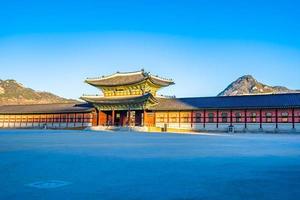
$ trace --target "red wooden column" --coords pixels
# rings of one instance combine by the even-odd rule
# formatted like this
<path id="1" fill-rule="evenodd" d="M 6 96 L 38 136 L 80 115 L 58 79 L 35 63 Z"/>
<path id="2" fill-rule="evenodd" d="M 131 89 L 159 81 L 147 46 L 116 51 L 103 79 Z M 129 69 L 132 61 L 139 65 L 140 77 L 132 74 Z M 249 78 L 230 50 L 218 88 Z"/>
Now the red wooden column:
<path id="1" fill-rule="evenodd" d="M 131 124 L 131 118 L 130 107 L 128 110 L 128 126 L 132 125 Z"/>
<path id="2" fill-rule="evenodd" d="M 292 126 L 294 130 L 295 127 L 295 111 L 293 107 L 292 112 Z"/>
<path id="3" fill-rule="evenodd" d="M 206 124 L 206 110 L 204 110 L 204 117 L 203 124 L 203 128 L 205 128 Z"/>
<path id="4" fill-rule="evenodd" d="M 59 117 L 59 129 L 61 126 L 61 116 L 62 114 L 60 112 Z"/>
<path id="5" fill-rule="evenodd" d="M 244 113 L 244 126 L 246 130 L 247 127 L 247 110 L 245 108 Z"/>
<path id="6" fill-rule="evenodd" d="M 10 121 L 11 115 L 8 115 L 8 127 L 10 127 Z"/>
<path id="7" fill-rule="evenodd" d="M 21 113 L 20 118 L 20 128 L 22 125 L 22 119 L 23 117 Z M 3 122 L 4 122 L 5 117 L 4 119 L 3 117 Z M 3 126 L 2 127 L 5 125 L 3 123 Z"/>
<path id="8" fill-rule="evenodd" d="M 156 127 L 156 112 L 154 110 L 154 121 L 153 119 L 154 123 L 154 127 Z"/>
<path id="9" fill-rule="evenodd" d="M 179 129 L 181 126 L 181 112 L 179 110 Z M 169 111 L 168 113 L 168 120 L 169 118 Z M 168 123 L 169 125 L 169 120 Z"/>
<path id="10" fill-rule="evenodd" d="M 4 114 L 3 119 L 2 127 L 4 127 L 6 115 L 5 116 Z"/>
<path id="11" fill-rule="evenodd" d="M 216 125 L 218 129 L 219 127 L 219 109 L 217 109 L 217 125 Z"/>
<path id="12" fill-rule="evenodd" d="M 193 121 L 194 111 L 191 111 L 191 116 L 190 120 L 191 124 L 191 128 L 193 128 Z"/>
<path id="13" fill-rule="evenodd" d="M 143 122 L 143 126 L 146 126 L 146 110 L 144 108 L 143 113 L 143 120 L 142 118 Z"/>
<path id="14" fill-rule="evenodd" d="M 275 110 L 275 114 L 276 120 L 275 118 L 276 126 L 276 130 L 278 127 L 278 109 Z"/>
<path id="15" fill-rule="evenodd" d="M 262 129 L 262 109 L 260 109 L 260 129 Z"/>
<path id="16" fill-rule="evenodd" d="M 14 119 L 13 127 L 15 127 L 16 115 L 12 115 L 14 116 L 13 121 Z"/>
<path id="17" fill-rule="evenodd" d="M 33 128 L 34 126 L 34 117 L 35 115 L 33 113 L 31 120 L 32 120 L 31 124 Z"/>
<path id="18" fill-rule="evenodd" d="M 26 115 L 26 121 L 25 125 L 27 128 L 28 120 L 28 115 Z"/>
<path id="19" fill-rule="evenodd" d="M 39 114 L 38 121 L 38 127 L 40 127 L 41 115 L 42 114 Z"/>
<path id="20" fill-rule="evenodd" d="M 15 128 L 16 120 L 16 115 L 14 115 L 14 126 Z"/>
<path id="21" fill-rule="evenodd" d="M 233 119 L 233 113 L 231 109 L 230 111 L 230 124 L 232 127 Z"/>
<path id="22" fill-rule="evenodd" d="M 22 120 L 23 116 L 24 115 L 20 114 L 20 119 L 19 124 L 21 128 L 22 126 Z"/>
<path id="23" fill-rule="evenodd" d="M 96 113 L 96 126 L 99 126 L 99 122 L 100 114 L 99 110 L 97 108 L 95 109 Z M 95 116 L 94 114 L 93 117 Z"/>
<path id="24" fill-rule="evenodd" d="M 70 126 L 69 125 L 69 114 L 66 114 L 66 127 Z"/>
<path id="25" fill-rule="evenodd" d="M 115 124 L 115 111 L 116 110 L 112 109 L 112 126 L 116 125 Z"/>
<path id="26" fill-rule="evenodd" d="M 85 113 L 81 113 L 81 126 L 84 127 Z"/>

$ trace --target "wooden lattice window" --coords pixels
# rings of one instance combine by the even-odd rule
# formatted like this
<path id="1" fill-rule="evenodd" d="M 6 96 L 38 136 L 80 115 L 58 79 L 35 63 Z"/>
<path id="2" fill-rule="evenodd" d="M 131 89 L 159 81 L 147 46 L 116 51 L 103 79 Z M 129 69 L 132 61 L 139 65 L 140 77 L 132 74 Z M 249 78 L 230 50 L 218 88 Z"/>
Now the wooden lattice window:
<path id="1" fill-rule="evenodd" d="M 70 123 L 74 122 L 74 118 L 73 115 L 69 115 L 69 121 Z"/>
<path id="2" fill-rule="evenodd" d="M 227 121 L 228 117 L 228 113 L 224 113 L 226 112 L 222 113 L 221 118 L 222 116 L 222 123 L 227 123 L 228 119 Z"/>
<path id="3" fill-rule="evenodd" d="M 158 123 L 163 123 L 167 122 L 168 116 L 168 114 L 166 113 L 159 113 L 156 115 L 156 119 Z"/>
<path id="4" fill-rule="evenodd" d="M 235 118 L 237 123 L 241 122 L 241 114 L 242 113 L 238 112 L 236 113 L 235 114 Z"/>
<path id="5" fill-rule="evenodd" d="M 288 122 L 288 118 L 289 114 L 288 112 L 282 112 L 281 115 L 281 121 L 284 122 Z"/>
<path id="6" fill-rule="evenodd" d="M 38 115 L 34 115 L 34 122 L 37 123 L 40 121 L 40 116 Z"/>
<path id="7" fill-rule="evenodd" d="M 266 115 L 266 122 L 272 122 L 272 113 L 271 112 L 267 112 Z"/>
<path id="8" fill-rule="evenodd" d="M 183 123 L 188 123 L 190 118 L 189 113 L 181 113 L 180 118 L 181 116 L 181 120 L 179 120 Z"/>
<path id="9" fill-rule="evenodd" d="M 169 114 L 170 120 L 170 122 L 173 123 L 178 123 L 178 113 L 171 113 Z"/>
<path id="10" fill-rule="evenodd" d="M 250 118 L 251 118 L 251 122 L 255 123 L 257 120 L 256 121 L 257 115 L 255 112 L 252 112 Z"/>
<path id="11" fill-rule="evenodd" d="M 201 113 L 196 113 L 195 122 L 197 123 L 201 123 Z"/>
<path id="12" fill-rule="evenodd" d="M 213 123 L 214 121 L 214 113 L 208 113 L 208 121 L 209 123 Z"/>

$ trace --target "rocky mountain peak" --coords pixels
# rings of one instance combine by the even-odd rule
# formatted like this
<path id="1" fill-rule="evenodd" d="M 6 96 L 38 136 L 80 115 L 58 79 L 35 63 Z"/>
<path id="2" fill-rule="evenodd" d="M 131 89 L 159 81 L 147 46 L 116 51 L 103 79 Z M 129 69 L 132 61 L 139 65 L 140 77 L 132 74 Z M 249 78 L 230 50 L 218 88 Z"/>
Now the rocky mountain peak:
<path id="1" fill-rule="evenodd" d="M 224 90 L 220 93 L 219 92 L 218 96 L 226 96 L 245 95 L 266 94 L 291 93 L 296 93 L 300 92 L 299 90 L 291 90 L 285 87 L 281 86 L 270 86 L 259 82 L 251 75 L 244 75 L 233 82 Z"/>
<path id="2" fill-rule="evenodd" d="M 12 79 L 7 79 L 9 80 L 0 80 L 0 105 L 22 104 L 35 104 L 56 103 L 71 103 L 76 102 L 75 100 L 63 98 L 48 92 L 42 92 L 36 91 L 30 88 L 25 87 L 24 85 Z"/>

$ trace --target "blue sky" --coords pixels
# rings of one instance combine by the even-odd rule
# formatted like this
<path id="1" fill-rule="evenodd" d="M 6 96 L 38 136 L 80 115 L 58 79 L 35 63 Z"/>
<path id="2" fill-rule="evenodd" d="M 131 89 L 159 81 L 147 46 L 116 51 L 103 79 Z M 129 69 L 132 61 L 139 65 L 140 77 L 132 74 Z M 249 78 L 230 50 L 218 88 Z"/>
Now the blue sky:
<path id="1" fill-rule="evenodd" d="M 98 93 L 96 89 L 83 83 L 85 78 L 109 74 L 118 71 L 134 71 L 142 68 L 155 74 L 174 79 L 176 85 L 163 89 L 160 93 L 179 96 L 212 96 L 217 94 L 231 82 L 240 76 L 250 74 L 265 83 L 273 85 L 283 85 L 293 89 L 300 88 L 300 8 L 300 2 L 288 0 L 282 1 L 274 1 L 202 0 L 194 1 L 190 0 L 180 1 L 147 0 L 73 1 L 12 1 L 0 1 L 0 79 L 15 79 L 27 86 L 39 90 L 46 90 L 65 97 L 78 98 L 84 93 Z"/>

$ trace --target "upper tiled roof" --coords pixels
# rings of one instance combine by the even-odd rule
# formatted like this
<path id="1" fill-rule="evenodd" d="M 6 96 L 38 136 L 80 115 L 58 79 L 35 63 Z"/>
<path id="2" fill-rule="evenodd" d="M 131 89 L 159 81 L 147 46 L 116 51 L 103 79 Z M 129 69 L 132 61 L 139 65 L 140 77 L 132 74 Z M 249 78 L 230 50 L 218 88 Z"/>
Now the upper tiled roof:
<path id="1" fill-rule="evenodd" d="M 97 78 L 87 78 L 85 82 L 91 85 L 96 86 L 105 86 L 107 87 L 114 86 L 129 85 L 139 83 L 143 81 L 148 79 L 153 83 L 162 87 L 170 85 L 175 83 L 172 80 L 166 79 L 151 75 L 150 73 L 147 73 L 142 70 L 141 71 L 133 72 L 118 72 L 109 76 L 105 76 Z"/>
<path id="2" fill-rule="evenodd" d="M 234 109 L 257 108 L 283 108 L 300 107 L 300 93 L 295 93 L 293 94 L 283 94 L 261 95 L 256 95 L 234 96 L 210 97 L 205 97 L 183 98 L 157 98 L 158 104 L 152 107 L 151 110 L 186 110 L 209 109 Z"/>
<path id="3" fill-rule="evenodd" d="M 24 105 L 6 105 L 0 106 L 0 114 L 43 114 L 50 113 L 48 114 L 59 113 L 66 113 L 85 112 L 89 112 L 93 110 L 93 107 L 90 105 L 85 103 L 81 104 L 76 104 L 64 103 L 62 104 L 44 104 Z"/>

